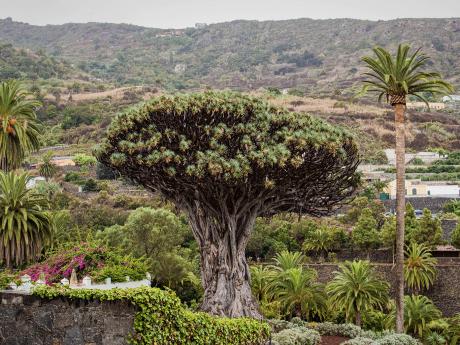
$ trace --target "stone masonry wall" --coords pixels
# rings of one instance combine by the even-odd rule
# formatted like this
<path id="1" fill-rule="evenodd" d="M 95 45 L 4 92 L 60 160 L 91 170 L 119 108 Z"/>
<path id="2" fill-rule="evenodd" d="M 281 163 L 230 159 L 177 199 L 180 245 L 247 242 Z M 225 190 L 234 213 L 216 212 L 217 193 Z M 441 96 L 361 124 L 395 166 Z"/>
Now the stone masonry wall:
<path id="1" fill-rule="evenodd" d="M 443 313 L 446 316 L 451 316 L 460 312 L 460 265 L 437 265 L 438 274 L 433 287 L 428 291 L 422 293 L 430 298 Z M 319 281 L 325 284 L 333 278 L 333 272 L 338 270 L 338 264 L 311 264 L 308 266 L 317 270 Z M 395 275 L 392 264 L 374 264 L 374 266 L 381 278 L 389 282 L 391 286 L 391 294 L 394 295 L 395 279 Z"/>
<path id="2" fill-rule="evenodd" d="M 127 336 L 131 331 L 136 310 L 135 306 L 125 301 L 107 302 L 89 301 L 72 301 L 65 299 L 46 300 L 30 295 L 21 295 L 16 293 L 0 292 L 0 344 L 5 345 L 125 345 Z"/>

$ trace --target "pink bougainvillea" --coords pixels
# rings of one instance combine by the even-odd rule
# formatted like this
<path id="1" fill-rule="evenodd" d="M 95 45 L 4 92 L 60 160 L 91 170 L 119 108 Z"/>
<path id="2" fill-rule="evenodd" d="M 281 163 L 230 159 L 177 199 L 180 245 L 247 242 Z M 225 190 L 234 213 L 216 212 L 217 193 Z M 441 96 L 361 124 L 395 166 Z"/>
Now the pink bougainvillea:
<path id="1" fill-rule="evenodd" d="M 38 280 L 41 274 L 44 274 L 46 283 L 50 285 L 51 284 L 59 282 L 63 277 L 70 278 L 73 268 L 75 270 L 79 279 L 97 269 L 104 267 L 104 263 L 107 259 L 107 253 L 106 249 L 95 244 L 85 242 L 70 248 L 58 252 L 51 255 L 44 261 L 31 266 L 21 272 L 20 275 L 28 274 L 31 278 L 32 282 Z"/>

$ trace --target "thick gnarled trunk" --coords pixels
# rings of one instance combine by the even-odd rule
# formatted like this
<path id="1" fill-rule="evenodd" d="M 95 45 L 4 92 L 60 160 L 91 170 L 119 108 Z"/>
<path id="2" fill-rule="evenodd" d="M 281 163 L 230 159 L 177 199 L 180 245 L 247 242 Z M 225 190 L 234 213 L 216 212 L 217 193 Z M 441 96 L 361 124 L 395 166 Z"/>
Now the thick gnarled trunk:
<path id="1" fill-rule="evenodd" d="M 214 315 L 233 317 L 246 317 L 261 318 L 257 305 L 252 295 L 250 284 L 250 279 L 249 268 L 245 256 L 244 250 L 237 251 L 236 257 L 232 258 L 233 254 L 230 254 L 231 248 L 231 244 L 224 238 L 217 241 L 219 243 L 209 243 L 206 249 L 201 252 L 201 272 L 204 291 L 203 303 L 201 309 Z"/>
<path id="2" fill-rule="evenodd" d="M 405 104 L 395 104 L 395 118 L 396 140 L 396 147 L 395 151 L 396 155 L 396 225 L 396 243 L 395 247 L 396 265 L 396 332 L 400 333 L 404 333 L 404 243 L 405 221 L 405 134 L 405 124 L 404 122 Z"/>
<path id="3" fill-rule="evenodd" d="M 203 302 L 200 309 L 214 315 L 232 317 L 249 317 L 261 319 L 256 300 L 253 298 L 250 286 L 250 274 L 245 255 L 245 249 L 258 212 L 248 212 L 242 215 L 229 214 L 225 210 L 220 217 L 211 217 L 199 208 L 188 209 L 189 221 L 196 239 L 200 247 L 201 265 L 201 278 L 204 290 Z"/>

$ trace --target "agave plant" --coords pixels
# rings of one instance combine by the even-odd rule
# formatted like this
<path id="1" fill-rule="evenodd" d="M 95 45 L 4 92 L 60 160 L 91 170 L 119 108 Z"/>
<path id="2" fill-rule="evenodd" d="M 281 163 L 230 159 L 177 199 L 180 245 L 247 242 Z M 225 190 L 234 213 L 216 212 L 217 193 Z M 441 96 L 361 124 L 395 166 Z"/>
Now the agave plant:
<path id="1" fill-rule="evenodd" d="M 439 319 L 442 315 L 440 311 L 433 303 L 428 297 L 420 295 L 412 295 L 410 296 L 405 296 L 405 315 L 404 319 L 405 323 L 405 331 L 418 337 L 422 338 L 428 330 L 428 326 L 431 321 Z"/>
<path id="2" fill-rule="evenodd" d="M 0 172 L 0 260 L 10 267 L 13 263 L 19 265 L 38 258 L 41 254 L 43 247 L 48 244 L 52 237 L 53 227 L 53 222 L 46 211 L 48 204 L 47 198 L 39 194 L 32 190 L 27 189 L 27 183 L 30 177 L 25 173 L 16 176 L 13 172 L 6 173 Z"/>
<path id="3" fill-rule="evenodd" d="M 437 274 L 436 269 L 437 260 L 433 258 L 427 246 L 413 242 L 406 248 L 406 256 L 404 270 L 405 281 L 406 281 L 408 287 L 413 290 L 416 295 L 423 289 L 429 289 L 432 284 L 433 284 Z"/>
<path id="4" fill-rule="evenodd" d="M 39 137 L 41 130 L 36 116 L 35 109 L 41 104 L 33 99 L 29 93 L 25 91 L 17 81 L 7 81 L 0 83 L 0 168 L 5 171 L 13 170 L 19 167 L 27 153 L 35 151 L 40 147 Z"/>
<path id="5" fill-rule="evenodd" d="M 327 291 L 330 297 L 331 306 L 337 310 L 343 310 L 348 320 L 354 319 L 356 325 L 360 326 L 361 322 L 362 314 L 375 308 L 382 309 L 388 301 L 388 296 L 389 284 L 383 281 L 377 277 L 368 261 L 348 261 L 339 266 L 341 270 L 334 272 L 335 276 L 327 285 Z"/>

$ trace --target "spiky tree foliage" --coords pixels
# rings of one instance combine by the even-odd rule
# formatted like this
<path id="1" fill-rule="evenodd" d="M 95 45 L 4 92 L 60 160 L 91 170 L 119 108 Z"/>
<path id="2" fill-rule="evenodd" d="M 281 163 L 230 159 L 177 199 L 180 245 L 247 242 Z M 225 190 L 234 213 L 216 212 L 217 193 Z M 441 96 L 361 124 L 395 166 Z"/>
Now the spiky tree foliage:
<path id="1" fill-rule="evenodd" d="M 6 173 L 0 172 L 0 261 L 4 262 L 7 266 L 11 266 L 13 263 L 17 265 L 36 259 L 40 256 L 43 248 L 51 240 L 53 227 L 53 222 L 45 210 L 48 205 L 46 197 L 36 193 L 32 190 L 27 189 L 26 184 L 30 177 L 26 174 L 15 175 L 13 172 Z"/>
<path id="2" fill-rule="evenodd" d="M 405 331 L 418 337 L 422 338 L 428 329 L 428 325 L 431 321 L 436 320 L 442 317 L 442 313 L 440 311 L 433 303 L 428 297 L 421 295 L 412 295 L 410 296 L 405 296 Z"/>
<path id="3" fill-rule="evenodd" d="M 379 102 L 384 99 L 393 106 L 395 111 L 396 149 L 396 204 L 397 224 L 396 247 L 396 265 L 397 269 L 396 280 L 397 289 L 396 298 L 397 311 L 396 316 L 396 329 L 400 334 L 403 330 L 404 304 L 404 239 L 405 175 L 405 118 L 406 98 L 410 95 L 428 104 L 425 93 L 438 94 L 447 94 L 453 92 L 453 87 L 442 79 L 438 73 L 423 71 L 430 59 L 421 53 L 420 48 L 411 54 L 409 45 L 399 45 L 396 55 L 392 57 L 391 53 L 380 47 L 372 49 L 376 57 L 364 57 L 363 60 L 369 70 L 365 75 L 364 90 L 377 93 Z"/>
<path id="4" fill-rule="evenodd" d="M 48 152 L 43 156 L 42 161 L 39 167 L 39 173 L 41 176 L 45 177 L 46 181 L 47 181 L 54 176 L 57 172 L 58 168 L 56 164 L 52 161 L 53 156 L 52 152 Z"/>
<path id="5" fill-rule="evenodd" d="M 187 214 L 192 230 L 200 248 L 202 281 L 205 290 L 201 309 L 219 315 L 260 317 L 250 291 L 248 266 L 245 257 L 245 248 L 257 216 L 287 211 L 315 215 L 327 215 L 345 199 L 355 192 L 359 178 L 355 171 L 358 163 L 357 147 L 348 133 L 311 116 L 292 113 L 272 106 L 258 99 L 234 93 L 207 92 L 200 94 L 164 96 L 152 100 L 139 108 L 117 117 L 97 155 L 99 160 L 147 188 L 160 193 Z"/>
<path id="6" fill-rule="evenodd" d="M 341 270 L 334 272 L 334 278 L 327 284 L 327 290 L 333 308 L 344 311 L 348 320 L 354 319 L 355 323 L 359 326 L 361 325 L 361 318 L 363 313 L 375 308 L 382 309 L 388 300 L 388 296 L 389 284 L 383 281 L 377 277 L 368 261 L 348 261 L 339 266 Z"/>
<path id="7" fill-rule="evenodd" d="M 405 270 L 404 270 L 406 285 L 417 294 L 423 289 L 428 289 L 433 284 L 436 277 L 436 268 L 437 260 L 433 258 L 427 246 L 413 242 L 406 248 Z"/>
<path id="8" fill-rule="evenodd" d="M 18 168 L 22 162 L 26 154 L 38 150 L 40 146 L 39 138 L 40 132 L 40 128 L 35 111 L 40 104 L 26 91 L 22 87 L 17 81 L 8 81 L 0 83 L 0 169 L 6 171 Z"/>
<path id="9" fill-rule="evenodd" d="M 306 269 L 301 267 L 291 268 L 277 275 L 274 279 L 272 285 L 273 293 L 276 300 L 280 302 L 283 309 L 287 315 L 296 316 L 310 320 L 316 317 L 323 320 L 327 311 L 327 297 L 323 285 L 316 281 L 317 275 L 315 271 L 310 269 Z"/>

